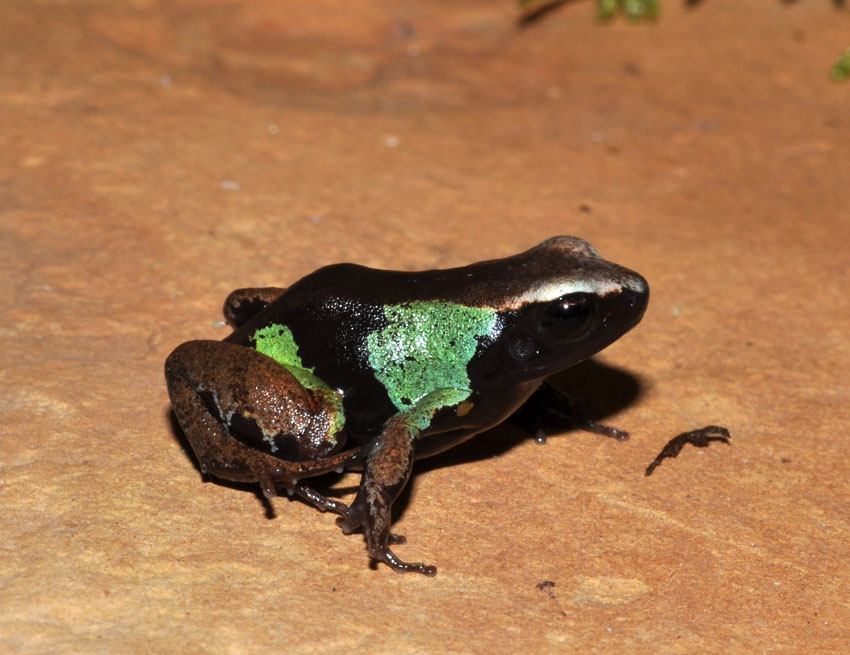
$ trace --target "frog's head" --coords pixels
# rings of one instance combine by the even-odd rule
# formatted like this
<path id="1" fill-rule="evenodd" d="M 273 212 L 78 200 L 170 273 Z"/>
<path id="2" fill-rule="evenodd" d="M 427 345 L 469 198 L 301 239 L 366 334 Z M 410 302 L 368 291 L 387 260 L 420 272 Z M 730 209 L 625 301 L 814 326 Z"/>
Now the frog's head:
<path id="1" fill-rule="evenodd" d="M 505 296 L 503 303 L 504 330 L 498 339 L 503 345 L 502 362 L 530 377 L 545 376 L 567 368 L 591 356 L 616 340 L 640 321 L 648 304 L 649 290 L 646 280 L 637 273 L 603 259 L 591 245 L 576 237 L 561 236 L 552 238 L 510 259 L 510 273 L 515 277 L 509 284 L 514 292 Z M 516 286 L 518 281 L 525 281 L 520 289 Z"/>

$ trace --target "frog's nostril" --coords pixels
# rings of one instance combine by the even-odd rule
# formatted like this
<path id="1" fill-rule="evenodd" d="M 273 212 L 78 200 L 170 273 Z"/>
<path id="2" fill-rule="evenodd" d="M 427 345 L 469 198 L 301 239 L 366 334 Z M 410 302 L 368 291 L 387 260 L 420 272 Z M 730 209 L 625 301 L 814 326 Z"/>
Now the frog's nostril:
<path id="1" fill-rule="evenodd" d="M 627 306 L 629 313 L 634 314 L 638 320 L 642 317 L 648 302 L 648 288 L 638 292 L 634 287 L 628 286 L 623 288 L 621 295 L 622 299 Z"/>

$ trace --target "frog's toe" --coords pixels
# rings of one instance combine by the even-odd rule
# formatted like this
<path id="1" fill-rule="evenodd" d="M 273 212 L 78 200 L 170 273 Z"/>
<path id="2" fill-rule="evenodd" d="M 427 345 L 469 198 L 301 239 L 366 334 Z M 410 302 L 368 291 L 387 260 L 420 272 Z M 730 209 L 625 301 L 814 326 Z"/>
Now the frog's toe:
<path id="1" fill-rule="evenodd" d="M 426 565 L 422 563 L 414 563 L 404 562 L 399 558 L 387 547 L 380 548 L 369 548 L 371 558 L 376 561 L 383 562 L 399 573 L 416 572 L 431 577 L 437 574 L 437 568 L 432 565 Z"/>
<path id="2" fill-rule="evenodd" d="M 352 505 L 344 515 L 337 519 L 337 523 L 340 527 L 345 535 L 349 535 L 353 533 L 364 524 L 364 518 L 357 515 L 357 513 L 353 511 L 355 509 Z"/>
<path id="3" fill-rule="evenodd" d="M 289 495 L 296 495 L 308 504 L 323 512 L 332 512 L 344 517 L 348 511 L 348 507 L 345 503 L 328 498 L 311 488 L 297 483 L 296 485 L 287 489 Z"/>
<path id="4" fill-rule="evenodd" d="M 272 477 L 266 468 L 257 468 L 255 471 L 255 475 L 265 498 L 270 500 L 278 496 L 277 487 Z"/>

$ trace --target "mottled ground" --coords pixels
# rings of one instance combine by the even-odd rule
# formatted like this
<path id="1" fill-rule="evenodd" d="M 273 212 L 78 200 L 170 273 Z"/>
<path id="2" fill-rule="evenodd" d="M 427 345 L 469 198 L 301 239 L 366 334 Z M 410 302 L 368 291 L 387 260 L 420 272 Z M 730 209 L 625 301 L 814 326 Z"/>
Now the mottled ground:
<path id="1" fill-rule="evenodd" d="M 848 566 L 850 280 L 850 85 L 829 82 L 828 67 L 850 41 L 850 11 L 822 2 L 707 0 L 691 10 L 668 0 L 657 24 L 594 23 L 592 2 L 571 2 L 522 29 L 511 1 L 415 2 L 316 0 L 308 3 L 164 0 L 50 2 L 5 0 L 0 7 L 0 269 L 6 293 L 0 323 L 0 653 L 110 653 L 850 653 Z M 400 269 L 440 267 L 511 254 L 560 232 L 584 236 L 606 256 L 643 273 L 654 295 L 644 322 L 595 361 L 558 381 L 593 401 L 603 419 L 633 432 L 625 444 L 577 431 L 555 436 L 543 448 L 508 426 L 418 466 L 412 489 L 399 506 L 397 528 L 410 539 L 398 554 L 438 565 L 436 579 L 369 569 L 361 535 L 343 537 L 332 518 L 286 498 L 275 500 L 272 519 L 251 490 L 204 483 L 172 424 L 162 373 L 164 357 L 182 340 L 223 337 L 220 303 L 235 286 L 286 284 L 321 265 L 342 260 Z M 728 425 L 733 444 L 686 450 L 646 479 L 642 471 L 670 435 L 708 423 Z M 356 476 L 335 483 L 349 499 Z"/>

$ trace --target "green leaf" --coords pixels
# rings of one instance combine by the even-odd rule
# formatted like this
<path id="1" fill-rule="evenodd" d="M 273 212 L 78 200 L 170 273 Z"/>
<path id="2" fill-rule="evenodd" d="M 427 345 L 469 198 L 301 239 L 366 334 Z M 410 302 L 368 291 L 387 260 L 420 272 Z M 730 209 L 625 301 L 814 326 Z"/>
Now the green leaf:
<path id="1" fill-rule="evenodd" d="M 831 69 L 830 74 L 831 79 L 838 82 L 850 79 L 850 46 L 838 58 Z"/>

